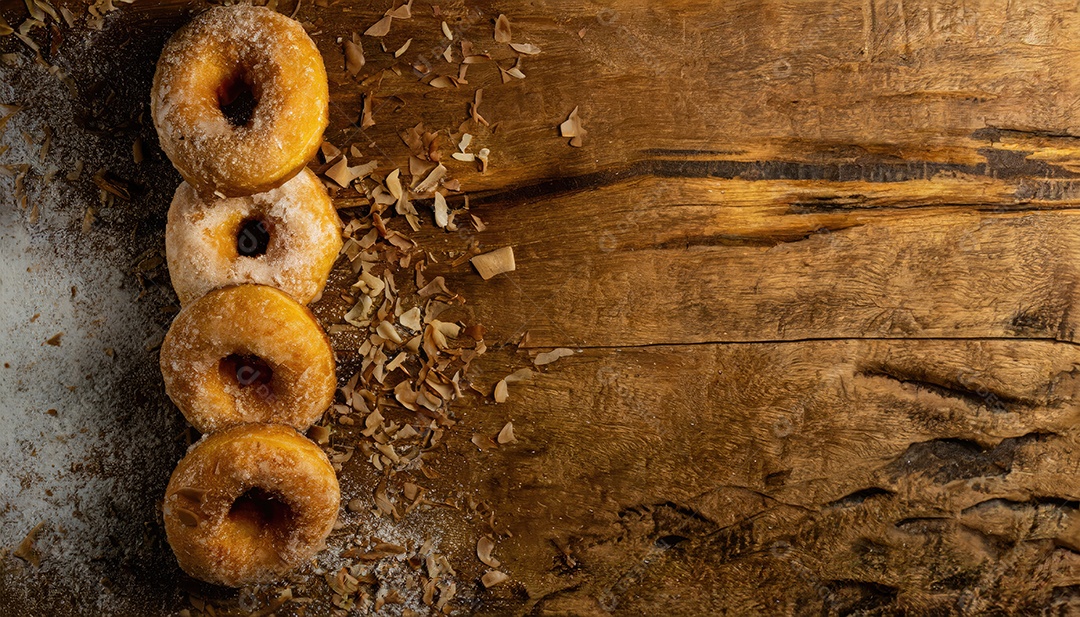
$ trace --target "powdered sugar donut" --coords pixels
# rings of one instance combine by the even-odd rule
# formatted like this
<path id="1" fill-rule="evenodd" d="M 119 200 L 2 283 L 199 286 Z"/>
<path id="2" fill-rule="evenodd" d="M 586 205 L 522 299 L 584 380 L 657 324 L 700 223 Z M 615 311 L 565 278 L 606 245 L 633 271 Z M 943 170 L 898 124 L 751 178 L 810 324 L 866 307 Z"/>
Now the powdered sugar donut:
<path id="1" fill-rule="evenodd" d="M 328 85 L 324 64 L 317 48 L 299 23 L 262 6 L 237 5 L 211 8 L 172 35 L 159 58 L 152 88 L 151 111 L 162 148 L 186 181 L 201 193 L 240 197 L 273 189 L 295 175 L 315 154 L 328 123 Z"/>
<path id="2" fill-rule="evenodd" d="M 273 286 L 286 292 L 303 305 L 319 297 L 341 246 L 341 223 L 323 185 L 310 170 L 306 169 L 279 188 L 246 197 L 219 199 L 204 199 L 187 183 L 181 184 L 174 196 L 168 215 L 165 242 L 168 267 L 172 284 L 183 306 L 210 291 L 223 286 L 250 283 Z"/>
<path id="3" fill-rule="evenodd" d="M 165 337 L 160 350 L 160 365 L 167 393 L 189 422 L 201 432 L 206 433 L 245 423 L 279 423 L 305 431 L 333 402 L 336 385 L 334 356 L 329 340 L 310 312 L 282 291 L 267 286 L 243 285 L 215 290 L 181 309 Z"/>
<path id="4" fill-rule="evenodd" d="M 274 425 L 245 425 L 206 437 L 191 448 L 171 475 L 162 509 L 167 538 L 184 572 L 206 582 L 234 587 L 273 580 L 310 558 L 321 549 L 335 522 L 340 504 L 340 488 L 333 469 L 322 449 L 290 428 Z"/>

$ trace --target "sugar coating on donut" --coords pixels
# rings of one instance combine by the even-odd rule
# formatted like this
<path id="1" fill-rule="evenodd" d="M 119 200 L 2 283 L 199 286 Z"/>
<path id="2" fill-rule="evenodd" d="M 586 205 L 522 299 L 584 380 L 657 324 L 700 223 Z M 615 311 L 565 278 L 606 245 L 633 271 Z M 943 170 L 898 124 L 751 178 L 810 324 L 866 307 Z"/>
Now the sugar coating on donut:
<path id="1" fill-rule="evenodd" d="M 328 83 L 320 52 L 299 23 L 262 6 L 235 5 L 208 9 L 172 35 L 159 59 L 151 94 L 151 110 L 161 146 L 185 180 L 201 193 L 240 196 L 269 190 L 292 177 L 314 156 L 328 122 Z M 245 83 L 257 101 L 248 122 L 237 127 L 221 111 L 227 92 Z"/>
<path id="2" fill-rule="evenodd" d="M 249 283 L 273 286 L 284 291 L 303 305 L 319 297 L 341 246 L 341 224 L 324 187 L 310 170 L 305 170 L 278 188 L 246 197 L 219 199 L 204 199 L 187 183 L 182 183 L 175 193 L 168 215 L 166 230 L 166 254 L 172 284 L 183 306 L 218 287 Z M 257 221 L 267 229 L 269 238 L 263 253 L 256 255 L 240 255 L 238 244 L 250 239 L 243 227 L 246 221 Z"/>
<path id="3" fill-rule="evenodd" d="M 305 430 L 322 415 L 332 402 L 336 387 L 335 362 L 330 342 L 312 314 L 285 293 L 267 286 L 243 285 L 215 290 L 184 307 L 174 320 L 161 346 L 160 365 L 167 393 L 190 423 L 201 432 L 208 433 L 240 424 L 271 422 Z"/>
<path id="4" fill-rule="evenodd" d="M 245 425 L 207 436 L 192 446 L 171 476 L 163 506 L 163 515 L 168 539 L 183 570 L 199 580 L 230 586 L 272 581 L 311 557 L 323 547 L 336 519 L 340 503 L 340 490 L 333 468 L 322 450 L 290 428 L 274 425 Z"/>

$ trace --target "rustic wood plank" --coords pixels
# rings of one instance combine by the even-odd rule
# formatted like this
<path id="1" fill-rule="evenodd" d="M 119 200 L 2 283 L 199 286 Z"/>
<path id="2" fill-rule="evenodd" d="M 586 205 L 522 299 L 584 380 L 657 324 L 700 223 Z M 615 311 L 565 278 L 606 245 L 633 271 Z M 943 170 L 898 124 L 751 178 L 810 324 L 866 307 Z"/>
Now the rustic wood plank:
<path id="1" fill-rule="evenodd" d="M 1080 488 L 1076 481 L 1075 347 L 1058 343 L 1011 341 L 827 341 L 810 343 L 677 346 L 587 351 L 549 366 L 529 383 L 513 385 L 506 405 L 466 411 L 462 421 L 491 435 L 511 419 L 520 443 L 478 454 L 465 440 L 456 447 L 473 450 L 476 462 L 463 471 L 485 500 L 508 519 L 514 537 L 500 540 L 498 555 L 511 565 L 538 614 L 632 614 L 660 606 L 677 614 L 793 608 L 808 603 L 834 612 L 862 600 L 900 610 L 928 610 L 970 602 L 969 611 L 1010 605 L 1028 609 L 1050 605 L 1056 589 L 1076 584 L 1080 558 L 1067 545 Z M 484 368 L 503 369 L 505 357 L 486 360 Z M 576 566 L 566 566 L 557 547 L 566 548 Z"/>
<path id="2" fill-rule="evenodd" d="M 1040 184 L 1047 174 L 1029 172 L 1037 166 L 1058 178 L 1074 177 L 1077 158 L 1075 101 L 1080 89 L 1069 68 L 1075 56 L 1070 37 L 1080 25 L 1070 2 L 1051 2 L 1032 13 L 1002 2 L 981 2 L 974 6 L 932 1 L 897 3 L 871 0 L 860 5 L 828 0 L 793 4 L 778 2 L 675 2 L 661 7 L 645 2 L 596 3 L 554 2 L 537 11 L 481 2 L 440 6 L 449 23 L 507 67 L 513 55 L 491 42 L 491 19 L 502 11 L 511 16 L 518 38 L 538 44 L 544 53 L 524 62 L 527 78 L 502 84 L 494 65 L 472 65 L 467 88 L 433 90 L 406 68 L 400 77 L 391 73 L 377 87 L 359 87 L 345 73 L 334 38 L 363 30 L 378 18 L 381 8 L 342 7 L 349 18 L 314 20 L 327 35 L 319 38 L 332 75 L 332 97 L 340 110 L 331 139 L 357 134 L 339 122 L 355 120 L 363 92 L 381 99 L 375 126 L 359 133 L 362 144 L 374 143 L 380 156 L 402 159 L 407 153 L 396 136 L 402 127 L 420 122 L 454 131 L 465 119 L 474 88 L 483 87 L 485 116 L 499 127 L 494 137 L 476 126 L 477 143 L 493 146 L 493 172 L 486 177 L 455 170 L 474 190 L 624 168 L 629 164 L 671 154 L 677 159 L 704 153 L 727 162 L 783 161 L 817 168 L 856 163 L 860 180 L 889 174 L 892 164 L 877 168 L 876 163 L 916 163 L 905 175 L 916 178 L 924 164 L 952 166 L 993 174 L 1029 176 L 1042 189 L 1024 188 L 1075 201 L 1075 191 Z M 445 45 L 435 20 L 418 9 L 415 20 L 398 24 L 385 41 L 391 51 L 408 38 L 439 73 L 456 73 L 457 67 L 436 61 Z M 560 150 L 556 127 L 575 106 L 580 106 L 593 147 Z M 376 53 L 360 79 L 394 63 Z M 1027 170 L 1007 169 L 1018 157 Z"/>
<path id="3" fill-rule="evenodd" d="M 568 194 L 492 201 L 472 208 L 490 228 L 482 233 L 449 234 L 436 230 L 420 235 L 422 245 L 459 253 L 478 240 L 482 250 L 513 245 L 519 269 L 497 280 L 482 282 L 467 264 L 452 268 L 444 255 L 430 273 L 445 275 L 452 288 L 469 298 L 498 297 L 499 302 L 470 302 L 466 307 L 469 318 L 491 326 L 496 340 L 507 340 L 528 330 L 530 346 L 604 346 L 855 337 L 914 338 L 1019 337 L 1074 341 L 1073 293 L 1078 219 L 1072 210 L 1049 212 L 994 212 L 982 207 L 934 205 L 934 196 L 922 203 L 918 187 L 903 186 L 862 197 L 863 184 L 663 178 L 648 177 Z M 822 189 L 859 203 L 859 207 L 816 207 L 813 195 Z M 938 193 L 948 202 L 950 189 Z"/>

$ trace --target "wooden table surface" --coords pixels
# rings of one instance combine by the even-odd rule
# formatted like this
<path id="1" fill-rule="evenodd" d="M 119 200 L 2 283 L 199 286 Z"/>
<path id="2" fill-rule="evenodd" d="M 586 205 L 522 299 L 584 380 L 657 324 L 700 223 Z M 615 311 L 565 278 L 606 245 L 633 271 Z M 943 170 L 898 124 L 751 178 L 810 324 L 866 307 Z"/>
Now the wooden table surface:
<path id="1" fill-rule="evenodd" d="M 332 0 L 297 9 L 325 58 L 331 81 L 331 144 L 357 147 L 386 170 L 407 166 L 409 150 L 398 133 L 421 122 L 431 130 L 475 134 L 473 150 L 492 149 L 486 174 L 454 161 L 448 164 L 487 230 L 446 233 L 427 218 L 417 233 L 396 216 L 392 224 L 433 256 L 427 272 L 467 299 L 444 318 L 486 326 L 489 351 L 474 362 L 469 378 L 488 395 L 468 393 L 451 407 L 456 421 L 429 465 L 439 477 L 411 477 L 435 496 L 481 506 L 413 512 L 395 525 L 421 533 L 435 529 L 455 570 L 458 596 L 448 606 L 461 614 L 972 614 L 1076 610 L 1080 597 L 1080 451 L 1077 447 L 1077 291 L 1080 254 L 1080 15 L 1075 2 L 966 0 L 764 1 L 448 1 L 437 18 L 424 0 L 382 40 L 361 36 L 367 63 L 356 78 L 346 72 L 339 40 L 368 29 L 391 5 Z M 133 38 L 124 60 L 132 75 L 131 110 L 145 106 L 153 63 L 165 37 L 201 5 L 135 1 L 112 16 L 98 49 Z M 441 74 L 458 72 L 442 60 L 442 20 L 507 69 L 519 54 L 491 40 L 495 16 L 508 15 L 516 42 L 533 42 L 542 52 L 521 60 L 526 79 L 503 83 L 494 63 L 473 64 L 460 88 L 431 88 L 409 66 L 427 57 Z M 148 213 L 132 251 L 162 248 L 163 215 L 177 180 L 145 123 L 116 134 L 117 152 L 141 133 L 151 156 L 136 175 L 153 188 L 121 208 Z M 131 574 L 125 594 L 168 597 L 160 611 L 192 610 L 186 591 L 230 607 L 237 596 L 184 582 L 159 542 L 164 578 Z M 484 250 L 513 245 L 517 270 L 484 282 L 468 264 L 450 265 L 474 241 Z M 564 346 L 576 353 L 540 368 L 532 381 L 511 384 L 509 401 L 494 405 L 490 388 L 541 352 Z M 496 549 L 508 582 L 484 590 L 475 543 L 489 528 L 494 512 Z M 346 499 L 370 495 L 381 474 L 357 456 L 341 470 Z M 308 604 L 289 602 L 278 614 L 324 614 L 331 591 L 309 571 Z M 342 381 L 355 371 L 357 338 L 334 335 Z M 587 131 L 581 147 L 571 147 L 556 129 L 576 107 Z M 481 451 L 470 441 L 474 434 L 493 436 L 511 420 L 518 442 Z M 346 306 L 331 292 L 313 308 L 326 327 L 339 322 Z M 469 121 L 469 105 L 479 87 L 488 128 Z M 374 127 L 357 126 L 363 96 L 373 96 Z M 335 427 L 334 443 L 357 442 L 360 427 Z M 339 263 L 331 289 L 347 289 L 354 277 Z M 345 533 L 361 533 L 373 513 L 350 517 Z M 343 212 L 364 212 L 343 190 L 334 201 Z M 397 61 L 391 53 L 411 37 L 411 48 Z M 16 24 L 18 7 L 6 3 L 2 14 Z"/>

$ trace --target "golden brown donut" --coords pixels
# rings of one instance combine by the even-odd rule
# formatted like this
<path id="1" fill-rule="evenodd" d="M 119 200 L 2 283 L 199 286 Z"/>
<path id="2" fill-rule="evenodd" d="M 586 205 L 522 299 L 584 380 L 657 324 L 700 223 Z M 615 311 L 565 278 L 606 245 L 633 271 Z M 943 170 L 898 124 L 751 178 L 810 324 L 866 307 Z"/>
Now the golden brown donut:
<path id="1" fill-rule="evenodd" d="M 324 64 L 317 48 L 299 23 L 265 7 L 235 5 L 211 8 L 177 31 L 168 41 L 158 61 L 152 87 L 151 110 L 161 147 L 186 181 L 203 194 L 217 193 L 230 197 L 254 194 L 275 188 L 296 174 L 315 154 L 328 123 L 328 85 Z"/>
<path id="2" fill-rule="evenodd" d="M 319 447 L 290 428 L 277 425 L 244 425 L 205 437 L 191 448 L 172 473 L 162 508 L 167 537 L 182 569 L 199 580 L 233 587 L 274 580 L 320 551 L 337 518 L 341 494 L 333 467 Z"/>
<path id="3" fill-rule="evenodd" d="M 334 356 L 329 340 L 310 312 L 282 291 L 267 286 L 242 285 L 215 290 L 182 308 L 165 337 L 160 350 L 160 364 L 167 393 L 192 425 L 201 432 L 207 433 L 244 423 L 279 423 L 305 431 L 332 403 L 336 385 Z"/>
<path id="4" fill-rule="evenodd" d="M 324 186 L 309 169 L 304 170 L 279 188 L 250 196 L 225 199 L 204 199 L 187 183 L 181 184 L 174 196 L 168 215 L 165 240 L 167 260 L 171 281 L 182 305 L 199 298 L 210 290 L 229 285 L 249 283 L 269 285 L 284 291 L 304 305 L 320 296 L 341 245 L 341 223 Z"/>

